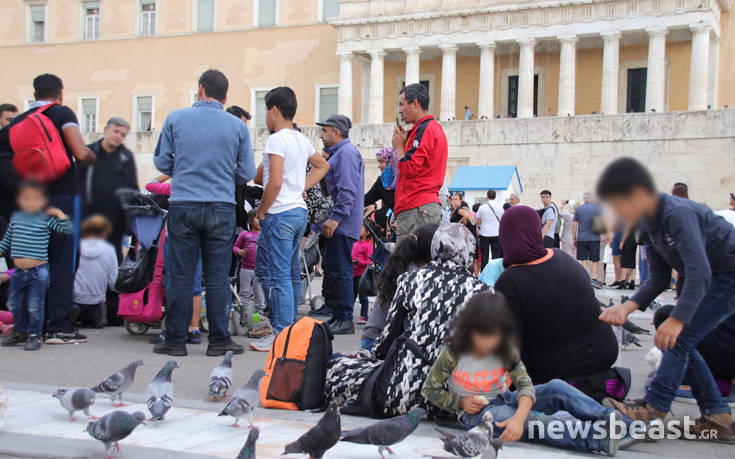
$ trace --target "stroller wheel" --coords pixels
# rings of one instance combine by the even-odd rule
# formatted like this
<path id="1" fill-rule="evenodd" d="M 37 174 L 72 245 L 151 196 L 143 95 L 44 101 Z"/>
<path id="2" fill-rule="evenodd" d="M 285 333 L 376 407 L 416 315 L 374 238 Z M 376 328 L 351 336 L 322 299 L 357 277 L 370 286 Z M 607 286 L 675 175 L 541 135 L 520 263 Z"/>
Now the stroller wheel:
<path id="1" fill-rule="evenodd" d="M 150 329 L 150 325 L 148 324 L 136 322 L 125 321 L 125 327 L 128 332 L 132 335 L 142 335 L 146 333 Z"/>
<path id="2" fill-rule="evenodd" d="M 324 299 L 322 296 L 315 296 L 310 300 L 309 304 L 312 311 L 319 309 L 325 304 Z"/>

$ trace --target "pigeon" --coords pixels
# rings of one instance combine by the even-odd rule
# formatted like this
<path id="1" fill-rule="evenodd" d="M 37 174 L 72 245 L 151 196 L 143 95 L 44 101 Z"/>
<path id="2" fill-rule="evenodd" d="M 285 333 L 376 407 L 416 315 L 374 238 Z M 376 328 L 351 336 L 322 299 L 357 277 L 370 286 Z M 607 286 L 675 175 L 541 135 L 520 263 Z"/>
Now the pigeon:
<path id="1" fill-rule="evenodd" d="M 390 446 L 402 441 L 410 435 L 418 426 L 421 420 L 425 415 L 425 411 L 421 408 L 417 408 L 404 415 L 398 416 L 388 419 L 363 427 L 344 432 L 341 437 L 341 441 L 362 444 L 371 444 L 379 447 L 378 452 L 383 459 L 385 458 L 384 451 L 394 454 Z"/>
<path id="2" fill-rule="evenodd" d="M 652 371 L 657 370 L 660 364 L 662 357 L 662 351 L 656 347 L 652 347 L 646 355 L 645 360 L 650 366 Z"/>
<path id="3" fill-rule="evenodd" d="M 306 432 L 295 441 L 286 445 L 282 455 L 304 453 L 309 455 L 311 459 L 321 459 L 326 451 L 332 447 L 340 440 L 341 428 L 341 424 L 340 409 L 344 402 L 343 398 L 337 397 L 331 400 L 325 413 L 315 426 Z"/>
<path id="4" fill-rule="evenodd" d="M 633 334 L 646 334 L 650 335 L 650 331 L 644 328 L 638 326 L 634 323 L 627 319 L 623 325 L 623 328 L 627 331 Z"/>
<path id="5" fill-rule="evenodd" d="M 121 410 L 117 410 L 104 416 L 100 419 L 96 421 L 88 423 L 86 430 L 92 437 L 102 442 L 105 446 L 107 455 L 107 459 L 113 459 L 112 452 L 120 452 L 120 448 L 118 442 L 130 435 L 139 424 L 144 424 L 145 417 L 144 413 L 137 411 L 131 414 Z"/>
<path id="6" fill-rule="evenodd" d="M 633 345 L 641 347 L 640 340 L 633 334 L 624 328 L 622 328 L 620 337 L 621 341 L 621 345 L 624 350 L 628 345 Z"/>
<path id="7" fill-rule="evenodd" d="M 220 398 L 224 398 L 232 385 L 233 375 L 232 364 L 231 360 L 232 356 L 232 351 L 228 351 L 226 352 L 223 362 L 213 369 L 209 379 L 209 395 L 216 401 Z"/>
<path id="8" fill-rule="evenodd" d="M 103 381 L 96 386 L 91 388 L 94 391 L 98 393 L 105 393 L 109 394 L 114 407 L 119 407 L 124 406 L 122 399 L 122 393 L 128 389 L 133 384 L 137 367 L 143 365 L 143 361 L 140 359 L 131 363 L 126 367 L 120 370 Z M 119 401 L 119 403 L 115 403 L 116 397 Z"/>
<path id="9" fill-rule="evenodd" d="M 469 431 L 456 435 L 438 428 L 434 429 L 441 435 L 445 451 L 457 456 L 465 458 L 469 458 L 482 455 L 482 459 L 492 459 L 496 458 L 498 450 L 503 447 L 503 441 L 498 439 L 493 439 L 494 425 L 494 416 L 489 410 L 483 414 L 481 422 L 479 425 Z"/>
<path id="10" fill-rule="evenodd" d="M 56 393 L 52 394 L 53 397 L 59 399 L 62 407 L 68 411 L 69 415 L 69 419 L 72 423 L 74 420 L 74 412 L 79 411 L 83 411 L 86 416 L 91 419 L 96 420 L 97 417 L 90 415 L 90 406 L 94 404 L 96 400 L 96 394 L 93 390 L 85 388 L 76 388 L 71 390 L 58 389 Z"/>
<path id="11" fill-rule="evenodd" d="M 173 385 L 171 379 L 173 370 L 179 367 L 176 361 L 171 360 L 166 363 L 153 380 L 148 386 L 146 394 L 147 400 L 147 406 L 150 413 L 152 421 L 163 421 L 165 415 L 173 403 L 174 391 Z"/>
<path id="12" fill-rule="evenodd" d="M 234 417 L 235 421 L 232 427 L 239 427 L 239 419 L 243 417 L 247 417 L 249 423 L 249 427 L 253 428 L 252 420 L 253 412 L 257 407 L 260 401 L 259 387 L 261 378 L 266 374 L 263 370 L 257 370 L 251 377 L 250 381 L 240 388 L 235 391 L 230 399 L 218 416 L 228 415 Z"/>
<path id="13" fill-rule="evenodd" d="M 258 427 L 255 427 L 250 430 L 246 441 L 236 459 L 255 459 L 255 446 L 257 441 L 259 437 L 259 432 L 260 432 Z"/>

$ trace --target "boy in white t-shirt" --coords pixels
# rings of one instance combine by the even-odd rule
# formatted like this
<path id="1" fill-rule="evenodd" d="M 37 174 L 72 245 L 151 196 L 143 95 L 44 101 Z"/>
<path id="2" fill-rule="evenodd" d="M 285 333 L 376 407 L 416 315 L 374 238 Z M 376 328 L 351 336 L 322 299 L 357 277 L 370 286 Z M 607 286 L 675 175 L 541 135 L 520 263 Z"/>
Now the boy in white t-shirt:
<path id="1" fill-rule="evenodd" d="M 299 251 L 301 239 L 305 232 L 308 218 L 307 208 L 303 198 L 304 192 L 324 177 L 329 168 L 327 162 L 301 133 L 294 129 L 293 120 L 297 106 L 296 94 L 289 87 L 277 87 L 265 95 L 266 113 L 266 124 L 271 134 L 266 142 L 263 153 L 263 161 L 255 177 L 255 182 L 264 185 L 263 195 L 256 214 L 261 226 L 261 232 L 258 241 L 255 272 L 264 292 L 274 333 L 250 344 L 253 350 L 267 352 L 279 332 L 293 323 L 300 300 L 301 288 Z M 307 162 L 314 166 L 307 176 L 306 171 Z"/>

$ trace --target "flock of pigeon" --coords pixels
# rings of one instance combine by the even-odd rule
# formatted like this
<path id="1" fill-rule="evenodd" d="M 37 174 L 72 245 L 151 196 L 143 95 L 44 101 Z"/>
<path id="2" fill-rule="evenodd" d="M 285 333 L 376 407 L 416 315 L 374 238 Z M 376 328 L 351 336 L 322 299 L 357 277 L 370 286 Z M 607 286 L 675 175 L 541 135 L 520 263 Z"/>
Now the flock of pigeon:
<path id="1" fill-rule="evenodd" d="M 314 426 L 293 442 L 286 445 L 283 454 L 308 454 L 311 459 L 321 459 L 326 452 L 340 441 L 377 446 L 381 458 L 385 459 L 385 453 L 394 454 L 390 447 L 402 441 L 414 432 L 425 415 L 424 409 L 417 408 L 404 415 L 380 421 L 364 427 L 342 431 L 340 409 L 344 401 L 338 398 L 330 402 L 323 416 Z M 137 368 L 143 364 L 143 360 L 136 360 L 92 388 L 60 389 L 53 395 L 68 412 L 70 421 L 74 421 L 74 413 L 82 410 L 89 420 L 86 430 L 93 438 L 104 444 L 108 459 L 120 451 L 119 442 L 128 436 L 141 424 L 145 424 L 146 416 L 142 411 L 131 413 L 121 410 L 116 410 L 100 418 L 91 415 L 90 408 L 95 402 L 97 393 L 107 393 L 115 407 L 123 407 L 122 394 L 133 385 Z M 234 427 L 239 427 L 240 418 L 246 418 L 250 429 L 247 439 L 236 459 L 254 459 L 256 444 L 260 431 L 252 422 L 253 413 L 260 403 L 259 389 L 260 381 L 265 374 L 264 370 L 257 370 L 246 384 L 234 391 L 219 415 L 234 417 Z M 456 457 L 494 459 L 503 442 L 493 438 L 493 415 L 488 412 L 483 417 L 481 424 L 472 430 L 457 435 L 438 429 L 445 450 Z M 146 396 L 151 421 L 163 421 L 174 400 L 172 373 L 178 366 L 176 360 L 167 362 L 148 386 Z M 209 394 L 216 402 L 226 397 L 233 381 L 232 352 L 228 352 L 222 362 L 212 372 L 209 379 Z M 436 459 L 449 459 L 443 457 L 427 456 Z"/>

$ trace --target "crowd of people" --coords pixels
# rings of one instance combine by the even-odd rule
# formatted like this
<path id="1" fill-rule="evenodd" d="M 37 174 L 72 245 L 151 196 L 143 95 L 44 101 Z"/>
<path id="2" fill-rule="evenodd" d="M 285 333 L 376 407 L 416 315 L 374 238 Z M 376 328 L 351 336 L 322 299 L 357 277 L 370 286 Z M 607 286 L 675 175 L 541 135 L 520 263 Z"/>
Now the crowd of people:
<path id="1" fill-rule="evenodd" d="M 566 200 L 559 208 L 548 189 L 541 192 L 538 209 L 523 205 L 517 193 L 500 203 L 497 190 L 487 190 L 487 200 L 470 207 L 461 194 L 446 192 L 447 140 L 440 123 L 429 113 L 429 93 L 420 83 L 404 86 L 397 101 L 399 116 L 389 144 L 375 154 L 380 173 L 366 194 L 364 157 L 350 139 L 351 119 L 337 114 L 319 123 L 323 150 L 317 151 L 294 122 L 298 98 L 290 87 L 278 87 L 265 94 L 265 122 L 268 132 L 261 164 L 256 167 L 246 111 L 227 104 L 228 79 L 218 70 L 206 70 L 199 79 L 197 102 L 165 117 L 153 161 L 161 174 L 145 187 L 151 193 L 168 196 L 165 248 L 166 298 L 165 331 L 152 348 L 156 354 L 187 356 L 187 345 L 200 343 L 201 292 L 206 287 L 209 357 L 245 351 L 230 335 L 232 267 L 239 273 L 240 294 L 270 321 L 248 345 L 255 351 L 269 351 L 277 335 L 297 321 L 302 289 L 302 253 L 306 236 L 319 238 L 325 305 L 310 314 L 325 317 L 332 335 L 355 334 L 355 302 L 359 301 L 358 323 L 363 323 L 360 353 L 334 356 L 326 367 L 326 397 L 346 400 L 345 412 L 380 417 L 402 414 L 421 405 L 435 421 L 470 429 L 480 423 L 485 412 L 492 412 L 504 440 L 528 439 L 527 424 L 532 420 L 549 423 L 562 411 L 583 424 L 617 416 L 625 422 L 663 418 L 685 382 L 703 412 L 693 429 L 715 431 L 720 439 L 735 441 L 735 425 L 722 395 L 732 387 L 735 328 L 735 226 L 709 209 L 682 196 L 687 186 L 677 183 L 672 196 L 657 191 L 646 168 L 631 157 L 614 160 L 601 175 L 595 193 L 584 193 L 581 205 Z M 116 192 L 139 188 L 134 156 L 123 144 L 130 127 L 123 118 L 110 118 L 100 140 L 85 146 L 74 111 L 63 105 L 63 83 L 48 73 L 33 80 L 36 101 L 21 115 L 8 104 L 0 105 L 0 169 L 2 193 L 0 200 L 0 251 L 9 267 L 1 279 L 10 281 L 6 300 L 14 321 L 1 345 L 36 350 L 43 344 L 85 343 L 75 324 L 83 320 L 97 327 L 113 320 L 109 305 L 130 227 Z M 612 326 L 622 326 L 631 312 L 648 307 L 671 282 L 676 271 L 677 305 L 657 311 L 656 343 L 664 356 L 643 400 L 623 401 L 631 384 L 625 369 L 615 367 L 619 348 Z M 25 151 L 17 134 L 31 132 L 32 123 L 56 130 L 48 142 L 62 149 L 68 166 L 43 184 L 20 163 Z M 628 301 L 602 310 L 594 292 L 606 283 L 607 264 L 612 264 L 616 279 L 608 287 L 636 290 L 636 268 L 642 285 Z M 616 454 L 620 441 L 579 440 L 567 435 L 543 441 L 554 446 Z M 381 266 L 372 310 L 360 281 L 372 263 Z M 388 241 L 396 244 L 388 258 L 377 260 Z"/>

